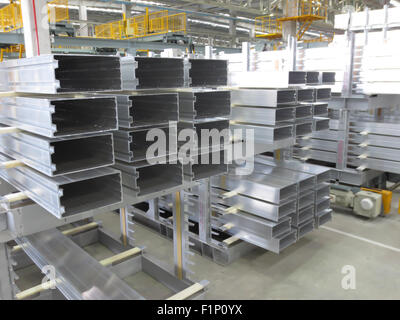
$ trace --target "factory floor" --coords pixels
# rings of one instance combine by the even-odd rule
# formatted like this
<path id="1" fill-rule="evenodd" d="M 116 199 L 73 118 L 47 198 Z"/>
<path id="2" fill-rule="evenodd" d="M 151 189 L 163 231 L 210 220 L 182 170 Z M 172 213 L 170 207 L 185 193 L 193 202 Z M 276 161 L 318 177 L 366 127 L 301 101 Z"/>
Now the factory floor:
<path id="1" fill-rule="evenodd" d="M 195 264 L 192 269 L 195 273 L 192 279 L 198 281 L 205 279 L 210 282 L 207 299 L 358 299 L 400 299 L 400 216 L 397 212 L 400 194 L 395 192 L 391 214 L 374 220 L 369 220 L 347 213 L 335 212 L 333 221 L 322 228 L 311 233 L 294 245 L 278 255 L 256 248 L 228 266 L 220 266 L 208 259 L 195 254 L 192 259 Z M 150 229 L 136 224 L 135 229 L 136 246 L 145 246 L 147 253 L 172 267 L 173 263 L 173 241 L 167 240 Z M 169 290 L 144 274 L 140 273 L 125 280 L 135 289 L 147 298 L 163 299 L 171 295 Z M 18 285 L 23 288 L 31 287 L 43 276 L 33 266 L 19 272 L 21 276 Z M 104 227 L 115 234 L 119 234 L 119 217 L 115 212 L 97 216 L 96 220 L 102 221 Z M 342 288 L 342 280 L 346 275 L 341 272 L 344 266 L 351 266 L 355 268 L 355 290 L 346 290 Z M 94 245 L 84 249 L 99 260 L 112 255 L 102 245 Z"/>

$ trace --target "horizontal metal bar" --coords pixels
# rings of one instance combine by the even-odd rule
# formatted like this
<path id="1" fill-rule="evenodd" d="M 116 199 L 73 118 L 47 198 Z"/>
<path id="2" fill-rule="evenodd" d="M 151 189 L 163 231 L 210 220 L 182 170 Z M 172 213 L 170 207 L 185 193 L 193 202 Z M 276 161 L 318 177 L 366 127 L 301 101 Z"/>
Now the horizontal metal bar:
<path id="1" fill-rule="evenodd" d="M 298 101 L 299 102 L 313 102 L 314 100 L 314 89 L 298 89 L 297 93 Z"/>
<path id="2" fill-rule="evenodd" d="M 306 139 L 298 138 L 297 141 L 298 146 L 318 150 L 334 152 L 337 152 L 338 148 L 338 142 L 336 141 L 332 141 L 316 139 Z"/>
<path id="3" fill-rule="evenodd" d="M 400 163 L 399 161 L 395 161 L 379 159 L 370 158 L 364 159 L 360 159 L 357 157 L 349 156 L 348 159 L 348 164 L 352 166 L 364 168 L 362 169 L 370 169 L 377 170 L 385 172 L 398 173 L 399 175 L 400 171 Z"/>
<path id="4" fill-rule="evenodd" d="M 253 130 L 254 137 L 253 140 L 259 143 L 272 144 L 276 141 L 278 141 L 294 137 L 293 125 L 287 125 L 269 126 L 257 125 L 241 123 L 234 123 L 230 125 L 234 132 L 234 139 L 244 139 L 250 141 L 250 137 L 247 136 L 246 131 L 249 130 Z M 242 130 L 243 135 L 237 136 L 237 132 L 235 132 L 237 129 Z"/>
<path id="5" fill-rule="evenodd" d="M 116 97 L 103 97 L 68 98 L 44 97 L 0 97 L 0 123 L 16 127 L 20 129 L 51 138 L 93 133 L 99 133 L 118 129 Z"/>
<path id="6" fill-rule="evenodd" d="M 12 185 L 20 191 L 25 192 L 27 196 L 55 216 L 60 219 L 64 217 L 81 213 L 92 209 L 105 207 L 122 201 L 121 174 L 117 171 L 110 168 L 105 168 L 89 170 L 83 172 L 50 178 L 34 170 L 27 167 L 20 167 L 16 168 L 0 170 L 0 177 Z M 0 153 L 0 161 L 9 161 L 11 158 Z"/>
<path id="7" fill-rule="evenodd" d="M 49 176 L 57 176 L 114 165 L 114 154 L 112 134 L 110 133 L 97 135 L 63 138 L 48 138 L 23 132 L 0 135 L 0 152 L 24 163 L 30 167 L 35 169 Z"/>
<path id="8" fill-rule="evenodd" d="M 395 161 L 399 161 L 400 159 L 400 149 L 387 148 L 383 147 L 368 146 L 362 147 L 353 145 L 349 145 L 348 148 L 348 153 L 351 155 L 361 156 L 362 158 L 366 157 L 368 158 Z"/>
<path id="9" fill-rule="evenodd" d="M 315 102 L 326 101 L 331 99 L 332 97 L 331 88 L 316 88 L 315 91 L 314 96 Z"/>
<path id="10" fill-rule="evenodd" d="M 321 117 L 327 117 L 328 115 L 328 103 L 314 103 L 313 106 L 313 116 L 316 117 L 320 116 Z"/>
<path id="11" fill-rule="evenodd" d="M 311 119 L 313 116 L 313 106 L 311 105 L 299 105 L 298 107 L 297 105 L 295 109 L 296 113 L 296 118 L 297 120 L 306 119 Z"/>
<path id="12" fill-rule="evenodd" d="M 197 181 L 224 174 L 228 173 L 228 159 L 225 150 L 221 150 L 216 152 L 206 153 L 196 156 L 187 164 L 183 165 L 184 180 L 188 182 Z"/>

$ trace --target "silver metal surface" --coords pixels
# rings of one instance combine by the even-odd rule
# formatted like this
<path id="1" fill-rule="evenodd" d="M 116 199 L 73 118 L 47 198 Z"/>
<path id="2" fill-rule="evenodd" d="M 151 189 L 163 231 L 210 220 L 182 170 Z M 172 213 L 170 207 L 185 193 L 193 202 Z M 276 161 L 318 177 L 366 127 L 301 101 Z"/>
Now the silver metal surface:
<path id="1" fill-rule="evenodd" d="M 313 102 L 314 100 L 314 89 L 298 89 L 297 94 L 298 102 Z"/>
<path id="2" fill-rule="evenodd" d="M 56 277 L 60 280 L 55 282 L 57 287 L 67 299 L 82 300 L 105 300 L 109 299 L 130 300 L 145 299 L 113 273 L 110 269 L 103 267 L 100 263 L 79 247 L 71 240 L 56 229 L 54 229 L 17 239 L 17 242 L 22 245 L 24 250 L 40 269 L 47 265 L 53 265 L 56 271 Z"/>
<path id="3" fill-rule="evenodd" d="M 330 120 L 329 118 L 318 117 L 314 117 L 313 120 L 313 131 L 322 131 L 329 130 Z"/>
<path id="4" fill-rule="evenodd" d="M 75 98 L 37 97 L 33 98 L 23 97 L 0 97 L 0 123 L 16 127 L 23 130 L 49 137 L 60 137 L 116 130 L 118 126 L 117 119 L 116 97 L 95 97 Z"/>
<path id="5" fill-rule="evenodd" d="M 255 142 L 263 144 L 272 144 L 276 141 L 288 139 L 294 137 L 294 130 L 293 125 L 281 125 L 273 127 L 271 126 L 256 125 L 248 124 L 236 124 L 234 123 L 230 125 L 234 132 L 234 138 L 237 138 L 241 139 L 245 138 L 245 140 L 252 140 L 246 135 L 246 130 L 253 130 L 254 138 L 253 138 Z M 236 128 L 242 130 L 244 137 L 241 134 L 238 138 L 236 130 Z"/>
<path id="6" fill-rule="evenodd" d="M 189 59 L 190 67 L 189 75 L 191 80 L 191 87 L 211 87 L 226 86 L 228 82 L 228 63 L 226 60 L 206 59 Z"/>
<path id="7" fill-rule="evenodd" d="M 89 170 L 83 172 L 50 178 L 34 170 L 27 167 L 18 167 L 16 168 L 0 170 L 0 177 L 15 187 L 21 192 L 25 192 L 28 197 L 57 217 L 61 219 L 62 217 L 76 214 L 93 209 L 99 208 L 122 202 L 121 177 L 119 172 L 109 168 L 105 168 Z M 12 159 L 0 153 L 0 161 L 10 161 Z"/>
<path id="8" fill-rule="evenodd" d="M 205 179 L 224 174 L 228 173 L 228 159 L 226 154 L 226 150 L 216 151 L 217 152 L 204 153 L 196 156 L 187 164 L 183 165 L 184 180 L 188 182 L 197 181 Z"/>
<path id="9" fill-rule="evenodd" d="M 178 95 L 175 93 L 167 93 L 159 94 L 150 93 L 146 94 L 140 93 L 129 95 L 116 95 L 117 101 L 118 113 L 119 127 L 124 128 L 132 128 L 167 124 L 172 121 L 173 122 L 177 122 L 179 117 L 178 114 L 179 110 L 178 103 Z"/>
<path id="10" fill-rule="evenodd" d="M 231 114 L 231 95 L 230 91 L 220 90 L 193 89 L 189 91 L 179 91 L 179 116 L 180 120 L 184 120 L 193 121 L 201 119 L 222 118 L 226 117 L 228 119 Z"/>
<path id="11" fill-rule="evenodd" d="M 158 159 L 163 159 L 168 160 L 167 157 L 170 156 L 177 155 L 177 127 L 176 123 L 171 123 L 168 127 L 161 126 L 156 128 L 122 129 L 113 133 L 114 146 L 115 152 L 115 158 L 119 160 L 131 163 L 134 162 L 146 160 L 156 161 Z M 147 153 L 150 147 L 156 142 L 147 138 L 152 131 L 161 135 L 164 134 L 166 138 L 166 143 L 165 150 L 159 149 L 157 155 L 154 157 Z"/>
<path id="12" fill-rule="evenodd" d="M 313 116 L 315 117 L 317 116 L 324 117 L 328 116 L 328 103 L 314 103 L 313 106 Z"/>
<path id="13" fill-rule="evenodd" d="M 229 175 L 221 177 L 212 177 L 212 186 L 229 191 L 234 191 L 238 194 L 264 200 L 276 204 L 283 204 L 296 197 L 297 191 L 297 185 L 293 183 L 284 180 L 266 176 L 262 174 L 254 174 L 247 176 L 233 176 Z"/>
<path id="14" fill-rule="evenodd" d="M 250 106 L 259 107 L 277 107 L 297 104 L 297 93 L 295 89 L 278 90 L 274 89 L 240 89 L 231 91 L 232 105 Z"/>
<path id="15" fill-rule="evenodd" d="M 115 56 L 83 55 L 56 55 L 42 55 L 34 57 L 11 60 L 2 63 L 0 68 L 4 68 L 7 73 L 8 79 L 8 90 L 18 92 L 40 93 L 49 94 L 79 92 L 113 91 L 118 91 L 122 89 L 122 83 L 120 58 Z"/>
<path id="16" fill-rule="evenodd" d="M 254 71 L 256 72 L 231 72 L 229 75 L 229 85 L 234 87 L 247 88 L 288 88 L 292 86 L 300 86 L 306 84 L 306 72 L 298 71 L 289 71 L 291 72 L 283 71 L 260 72 Z"/>
<path id="17" fill-rule="evenodd" d="M 114 154 L 112 134 L 110 133 L 87 136 L 72 137 L 66 138 L 48 138 L 24 132 L 19 132 L 0 135 L 0 152 L 24 163 L 28 166 L 41 172 L 49 176 L 57 176 L 114 165 Z"/>
<path id="18" fill-rule="evenodd" d="M 129 189 L 129 193 L 131 197 L 136 197 L 143 196 L 182 185 L 183 181 L 182 164 L 179 163 L 175 164 L 161 164 L 151 165 L 145 161 L 133 164 L 129 164 L 117 161 L 114 167 L 122 172 L 122 182 L 123 186 Z"/>
<path id="19" fill-rule="evenodd" d="M 237 123 L 249 123 L 254 124 L 269 125 L 274 126 L 283 121 L 294 121 L 295 115 L 295 107 L 278 108 L 270 108 L 254 107 L 240 106 L 236 105 L 232 107 L 232 115 L 231 120 Z"/>

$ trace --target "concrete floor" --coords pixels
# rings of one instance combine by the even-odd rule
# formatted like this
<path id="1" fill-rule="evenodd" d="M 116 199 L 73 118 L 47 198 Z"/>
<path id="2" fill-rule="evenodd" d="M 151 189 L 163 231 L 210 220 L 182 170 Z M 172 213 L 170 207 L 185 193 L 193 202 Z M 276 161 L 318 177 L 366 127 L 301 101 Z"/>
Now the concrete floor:
<path id="1" fill-rule="evenodd" d="M 212 299 L 377 299 L 400 299 L 400 216 L 397 212 L 399 195 L 395 193 L 392 214 L 372 220 L 367 220 L 348 213 L 335 212 L 333 222 L 310 234 L 278 256 L 257 248 L 226 267 L 220 266 L 209 260 L 196 254 L 193 258 L 195 265 L 191 269 L 196 273 L 191 279 L 197 281 L 205 279 L 210 282 L 207 298 Z M 135 229 L 136 245 L 146 247 L 147 253 L 173 267 L 173 250 L 172 241 L 167 240 L 153 231 L 136 224 Z M 147 298 L 163 299 L 171 295 L 170 291 L 143 273 L 139 273 L 132 277 L 125 279 L 132 287 Z M 341 285 L 344 275 L 341 271 L 346 264 L 356 268 L 356 290 L 344 290 Z M 21 277 L 20 284 L 23 289 L 33 286 L 42 277 L 39 271 L 31 267 L 20 272 Z M 115 234 L 120 234 L 119 225 L 119 216 L 113 212 L 95 217 L 103 222 L 104 227 Z M 93 245 L 84 249 L 99 260 L 113 255 L 102 245 Z"/>

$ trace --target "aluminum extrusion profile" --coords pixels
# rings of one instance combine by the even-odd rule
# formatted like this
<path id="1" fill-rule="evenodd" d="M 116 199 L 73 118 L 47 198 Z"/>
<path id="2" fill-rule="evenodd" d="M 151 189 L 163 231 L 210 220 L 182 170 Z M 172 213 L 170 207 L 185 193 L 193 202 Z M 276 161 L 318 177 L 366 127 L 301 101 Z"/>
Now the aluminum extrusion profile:
<path id="1" fill-rule="evenodd" d="M 334 72 L 322 72 L 321 78 L 322 76 L 321 83 L 322 84 L 324 85 L 329 84 L 335 84 L 336 82 L 336 73 Z"/>
<path id="2" fill-rule="evenodd" d="M 313 116 L 316 117 L 327 117 L 328 115 L 328 103 L 314 103 L 313 106 Z"/>
<path id="3" fill-rule="evenodd" d="M 110 133 L 96 135 L 61 138 L 48 138 L 23 132 L 19 132 L 0 135 L 0 152 L 24 163 L 28 166 L 40 172 L 49 176 L 58 176 L 114 165 L 114 152 L 112 134 Z"/>
<path id="4" fill-rule="evenodd" d="M 298 212 L 294 214 L 290 215 L 291 219 L 291 222 L 292 226 L 297 227 L 298 227 L 302 224 L 310 220 L 314 220 L 315 210 L 314 204 L 313 204 L 308 207 L 298 210 Z"/>
<path id="5" fill-rule="evenodd" d="M 117 161 L 114 167 L 122 172 L 122 182 L 123 186 L 129 189 L 129 195 L 135 197 L 144 196 L 167 189 L 177 187 L 183 184 L 183 169 L 182 164 L 178 162 L 175 164 L 158 164 L 152 165 L 144 161 L 133 164 L 129 164 Z"/>
<path id="6" fill-rule="evenodd" d="M 292 124 L 281 124 L 274 127 L 270 126 L 249 124 L 241 123 L 234 123 L 230 125 L 233 130 L 234 135 L 234 139 L 244 139 L 250 141 L 250 137 L 246 136 L 246 130 L 253 130 L 254 136 L 254 141 L 258 143 L 271 144 L 277 141 L 283 140 L 294 137 L 294 128 Z M 238 136 L 238 132 L 235 130 L 242 130 L 243 135 Z"/>
<path id="7" fill-rule="evenodd" d="M 52 265 L 56 270 L 58 281 L 56 281 L 56 286 L 67 299 L 80 300 L 94 300 L 101 299 L 110 300 L 114 299 L 121 300 L 143 300 L 144 298 L 127 284 L 113 273 L 110 269 L 103 266 L 96 260 L 66 236 L 56 229 L 52 229 L 35 234 L 17 240 L 27 254 L 38 267 L 42 268 L 47 265 Z"/>
<path id="8" fill-rule="evenodd" d="M 312 150 L 314 149 L 308 150 L 302 150 L 301 148 L 297 148 L 295 147 L 293 151 L 295 156 L 302 159 L 304 158 L 309 159 L 318 159 L 318 160 L 327 162 L 332 163 L 336 163 L 337 159 L 337 153 L 335 152 L 330 152 L 318 150 Z"/>
<path id="9" fill-rule="evenodd" d="M 286 203 L 279 205 L 267 202 L 262 199 L 257 199 L 244 196 L 240 195 L 235 195 L 234 197 L 224 198 L 223 196 L 227 191 L 222 189 L 216 188 L 212 188 L 212 202 L 234 208 L 243 211 L 248 212 L 261 218 L 267 219 L 276 222 L 280 221 L 286 217 L 290 214 L 296 211 L 296 200 L 291 200 Z"/>
<path id="10" fill-rule="evenodd" d="M 29 97 L 0 97 L 0 123 L 16 127 L 23 130 L 51 138 L 105 132 L 118 129 L 117 108 L 116 97 L 96 96 L 98 97 L 73 98 L 41 97 L 27 98 Z"/>
<path id="11" fill-rule="evenodd" d="M 298 209 L 300 210 L 305 208 L 311 205 L 314 205 L 315 201 L 315 191 L 313 190 L 306 193 L 307 194 L 300 196 L 299 194 L 298 205 Z"/>
<path id="12" fill-rule="evenodd" d="M 201 153 L 208 153 L 213 152 L 217 149 L 224 149 L 230 142 L 230 121 L 224 118 L 212 118 L 210 119 L 202 119 L 194 122 L 190 121 L 180 121 L 178 124 L 178 138 L 179 136 L 178 146 L 182 147 L 182 146 L 190 144 L 194 146 L 190 151 Z"/>
<path id="13" fill-rule="evenodd" d="M 382 159 L 376 159 L 372 158 L 360 159 L 357 157 L 353 156 L 349 156 L 348 159 L 348 165 L 356 167 L 361 168 L 365 170 L 366 168 L 375 170 L 380 171 L 387 172 L 396 173 L 400 174 L 400 163 L 399 161 L 395 161 Z"/>
<path id="14" fill-rule="evenodd" d="M 137 79 L 136 78 L 136 70 L 138 66 L 137 62 L 133 56 L 129 56 L 125 57 L 121 57 L 121 68 L 122 86 L 122 90 L 125 91 L 132 91 L 136 89 L 138 85 L 139 84 Z"/>
<path id="15" fill-rule="evenodd" d="M 307 71 L 306 74 L 306 84 L 309 85 L 316 85 L 320 84 L 320 72 L 312 71 Z"/>
<path id="16" fill-rule="evenodd" d="M 313 89 L 298 89 L 297 94 L 298 102 L 313 102 L 314 100 L 314 96 L 315 90 Z"/>
<path id="17" fill-rule="evenodd" d="M 357 133 L 350 133 L 349 136 L 349 143 L 358 145 L 362 144 L 368 146 L 374 146 L 387 148 L 400 149 L 400 140 L 398 136 L 374 135 L 376 134 L 361 135 Z"/>
<path id="18" fill-rule="evenodd" d="M 278 237 L 282 235 L 286 234 L 291 231 L 290 219 L 285 219 L 280 222 L 273 222 L 242 212 L 231 214 L 223 214 L 219 217 L 219 221 L 225 224 L 230 224 L 234 226 L 233 229 L 241 232 L 245 232 L 254 236 L 261 239 L 270 240 Z"/>
<path id="19" fill-rule="evenodd" d="M 228 82 L 228 61 L 224 60 L 210 59 L 188 59 L 191 66 L 189 72 L 189 76 L 191 80 L 191 87 L 210 87 L 227 86 Z"/>
<path id="20" fill-rule="evenodd" d="M 296 114 L 296 118 L 297 120 L 306 119 L 311 119 L 313 116 L 313 109 L 312 105 L 299 105 L 295 107 Z"/>
<path id="21" fill-rule="evenodd" d="M 2 63 L 1 68 L 6 70 L 8 77 L 8 86 L 10 91 L 20 92 L 50 94 L 113 91 L 120 91 L 122 87 L 121 65 L 120 58 L 115 56 L 85 55 L 71 55 L 47 54 L 34 57 L 11 60 Z"/>
<path id="22" fill-rule="evenodd" d="M 186 182 L 190 182 L 197 181 L 205 179 L 224 174 L 228 173 L 228 160 L 225 149 L 219 151 L 199 154 L 193 158 L 191 160 L 188 164 L 183 164 L 184 179 Z"/>
<path id="23" fill-rule="evenodd" d="M 121 173 L 110 168 L 104 168 L 89 170 L 82 172 L 50 178 L 34 170 L 27 167 L 18 167 L 16 168 L 0 170 L 0 177 L 28 196 L 32 200 L 55 216 L 60 219 L 64 217 L 122 202 Z M 0 161 L 9 161 L 13 159 L 0 153 Z"/>
<path id="24" fill-rule="evenodd" d="M 130 163 L 146 160 L 166 159 L 168 161 L 168 156 L 176 156 L 178 151 L 177 148 L 177 123 L 171 124 L 167 127 L 157 127 L 133 129 L 121 129 L 113 133 L 113 137 L 115 153 L 115 158 L 122 161 Z M 157 154 L 153 156 L 147 153 L 150 146 L 154 144 L 157 139 L 152 140 L 148 140 L 148 135 L 152 132 L 159 134 L 160 136 L 164 135 L 166 138 L 165 150 L 159 149 L 157 150 Z"/>
<path id="25" fill-rule="evenodd" d="M 313 131 L 322 131 L 329 130 L 330 126 L 330 119 L 328 118 L 318 117 L 314 117 L 313 120 Z"/>
<path id="26" fill-rule="evenodd" d="M 338 142 L 336 141 L 325 140 L 319 139 L 309 139 L 305 140 L 301 138 L 297 139 L 297 145 L 301 147 L 310 147 L 313 149 L 325 151 L 336 152 L 338 148 Z"/>
<path id="27" fill-rule="evenodd" d="M 179 116 L 180 120 L 194 121 L 203 119 L 222 118 L 229 118 L 231 114 L 231 92 L 226 90 L 192 89 L 189 91 L 179 91 Z"/>
<path id="28" fill-rule="evenodd" d="M 248 106 L 261 107 L 280 107 L 290 105 L 295 105 L 298 103 L 297 96 L 297 91 L 294 89 L 239 89 L 231 91 L 231 95 L 232 105 Z"/>
<path id="29" fill-rule="evenodd" d="M 254 166 L 254 173 L 261 173 L 268 177 L 272 177 L 279 178 L 283 180 L 289 181 L 289 182 L 298 184 L 298 192 L 302 192 L 306 191 L 313 190 L 316 182 L 315 176 L 306 173 L 293 171 L 284 168 L 272 166 L 269 166 L 265 164 L 255 163 Z"/>
<path id="30" fill-rule="evenodd" d="M 314 102 L 326 101 L 331 99 L 332 97 L 332 92 L 331 88 L 315 88 L 314 98 Z"/>
<path id="31" fill-rule="evenodd" d="M 313 139 L 318 139 L 327 141 L 338 141 L 339 139 L 339 132 L 335 130 L 326 130 L 318 132 L 313 132 L 311 136 L 312 136 Z"/>
<path id="32" fill-rule="evenodd" d="M 295 133 L 296 137 L 309 135 L 310 134 L 313 132 L 313 120 L 299 120 L 302 122 L 296 122 L 294 125 L 295 129 Z"/>
<path id="33" fill-rule="evenodd" d="M 281 236 L 267 240 L 264 238 L 257 237 L 256 235 L 247 232 L 234 230 L 230 230 L 229 233 L 238 238 L 242 240 L 264 249 L 272 252 L 276 254 L 280 254 L 284 250 L 293 244 L 297 241 L 297 231 L 293 230 L 286 234 L 281 235 Z"/>
<path id="34" fill-rule="evenodd" d="M 316 212 L 315 210 L 316 215 L 329 209 L 330 209 L 330 196 L 326 196 L 321 199 L 317 199 L 316 204 Z"/>
<path id="35" fill-rule="evenodd" d="M 144 57 L 135 57 L 136 63 L 137 61 L 136 77 L 139 83 L 137 87 L 139 89 L 173 88 L 177 88 L 184 87 L 188 85 L 185 80 L 185 63 L 184 59 L 178 58 L 166 58 Z"/>
<path id="36" fill-rule="evenodd" d="M 289 122 L 294 121 L 295 117 L 295 107 L 277 108 L 267 108 L 255 107 L 239 106 L 237 105 L 232 107 L 232 115 L 231 120 L 236 122 L 257 124 L 274 126 L 282 122 L 288 121 Z"/>
<path id="37" fill-rule="evenodd" d="M 301 86 L 306 84 L 306 72 L 300 71 L 272 71 L 267 73 L 263 72 L 253 71 L 251 72 L 231 72 L 229 75 L 229 85 L 234 87 L 245 88 L 288 88 L 294 86 Z"/>
<path id="38" fill-rule="evenodd" d="M 318 228 L 319 228 L 329 222 L 332 221 L 333 217 L 332 216 L 332 210 L 330 209 L 324 211 L 319 214 L 318 214 L 315 220 L 315 227 Z"/>
<path id="39" fill-rule="evenodd" d="M 317 176 L 317 186 L 323 186 L 324 183 L 331 180 L 331 169 L 321 166 L 305 163 L 294 160 L 286 160 L 277 162 L 273 159 L 269 157 L 263 156 L 257 156 L 254 160 L 258 163 L 266 164 L 272 166 L 276 166 L 285 168 L 289 170 L 299 171 L 313 175 Z"/>
<path id="40" fill-rule="evenodd" d="M 297 192 L 297 184 L 271 176 L 269 177 L 262 174 L 253 173 L 253 174 L 246 176 L 237 176 L 227 175 L 220 177 L 212 177 L 212 186 L 218 188 L 229 191 L 233 191 L 240 195 L 247 196 L 277 204 L 284 204 L 291 200 L 296 198 Z"/>
<path id="41" fill-rule="evenodd" d="M 178 122 L 179 117 L 178 94 L 174 93 L 136 93 L 138 94 L 126 95 L 116 95 L 117 102 L 119 126 L 122 128 L 132 129 L 133 128 L 158 125 L 164 125 L 170 122 Z"/>
<path id="42" fill-rule="evenodd" d="M 312 219 L 310 220 L 305 222 L 300 225 L 296 228 L 297 232 L 297 239 L 298 241 L 303 238 L 308 234 L 315 230 L 315 223 L 314 219 Z"/>

